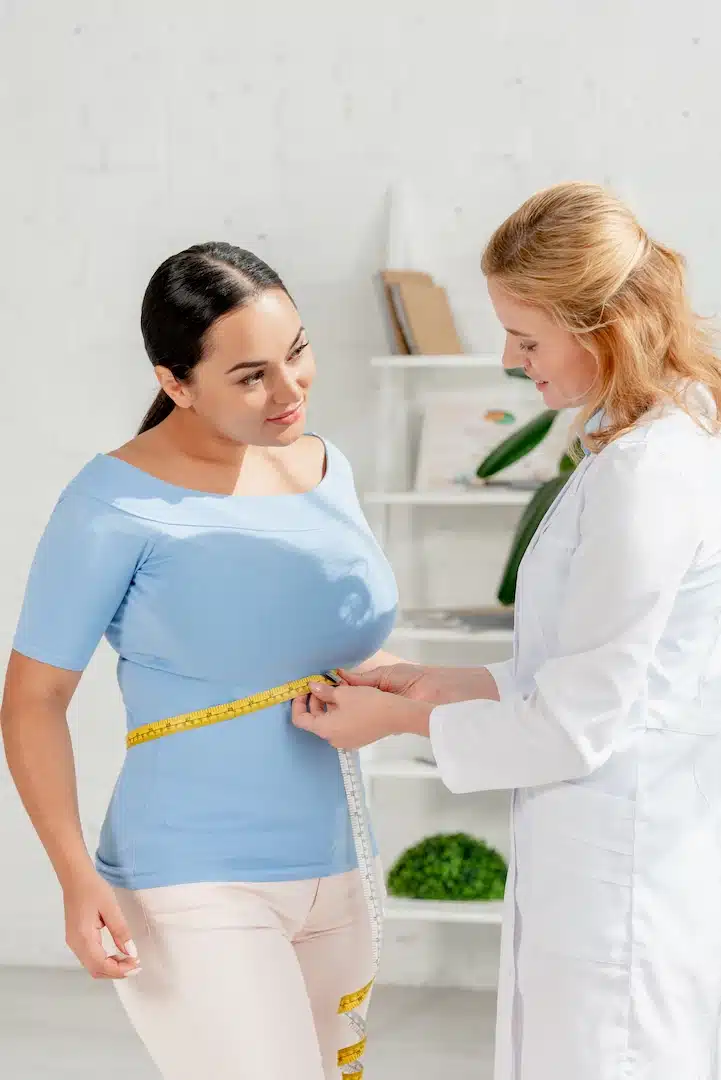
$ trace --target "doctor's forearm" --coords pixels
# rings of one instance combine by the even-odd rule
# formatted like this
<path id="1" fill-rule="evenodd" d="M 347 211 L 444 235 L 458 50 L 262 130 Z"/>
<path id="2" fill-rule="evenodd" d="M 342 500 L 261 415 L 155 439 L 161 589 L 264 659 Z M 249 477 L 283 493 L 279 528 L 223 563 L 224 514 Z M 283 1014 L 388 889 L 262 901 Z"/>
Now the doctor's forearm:
<path id="1" fill-rule="evenodd" d="M 494 678 L 493 671 L 487 667 L 474 668 L 444 667 L 428 667 L 423 669 L 424 675 L 419 684 L 419 690 L 428 690 L 418 695 L 435 705 L 442 705 L 465 701 L 483 700 L 500 701 L 499 682 Z"/>
<path id="2" fill-rule="evenodd" d="M 496 702 L 500 701 L 499 686 L 488 668 L 432 668 L 423 668 L 430 683 L 426 697 L 420 701 L 414 699 L 409 702 L 409 707 L 400 720 L 401 726 L 396 733 L 429 736 L 431 715 L 436 707 L 461 702 Z"/>

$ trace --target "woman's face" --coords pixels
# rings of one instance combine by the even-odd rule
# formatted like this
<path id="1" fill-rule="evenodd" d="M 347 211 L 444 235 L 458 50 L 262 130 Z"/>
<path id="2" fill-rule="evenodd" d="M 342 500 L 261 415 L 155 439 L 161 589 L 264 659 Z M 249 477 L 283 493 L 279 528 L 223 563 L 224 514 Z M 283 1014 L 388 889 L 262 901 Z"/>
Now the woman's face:
<path id="1" fill-rule="evenodd" d="M 488 292 L 497 317 L 506 330 L 507 337 L 503 355 L 503 365 L 507 368 L 522 367 L 542 395 L 546 406 L 551 409 L 580 406 L 588 396 L 597 376 L 597 362 L 591 353 L 581 345 L 575 336 L 557 323 L 542 309 L 518 300 L 508 293 L 498 281 L 491 277 L 488 281 Z"/>
<path id="2" fill-rule="evenodd" d="M 304 433 L 308 393 L 315 374 L 315 361 L 297 310 L 283 290 L 269 290 L 246 306 L 232 311 L 216 321 L 206 336 L 202 359 L 187 382 L 179 383 L 165 368 L 155 368 L 162 386 L 180 408 L 191 409 L 218 434 L 236 443 L 265 446 L 288 445 Z"/>

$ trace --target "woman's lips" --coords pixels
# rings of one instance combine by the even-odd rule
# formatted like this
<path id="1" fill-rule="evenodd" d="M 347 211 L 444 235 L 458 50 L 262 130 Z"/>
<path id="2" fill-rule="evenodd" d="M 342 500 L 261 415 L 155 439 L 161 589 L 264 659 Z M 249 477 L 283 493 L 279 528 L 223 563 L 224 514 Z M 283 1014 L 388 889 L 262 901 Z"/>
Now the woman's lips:
<path id="1" fill-rule="evenodd" d="M 288 426 L 296 422 L 300 417 L 303 407 L 303 403 L 300 403 L 291 410 L 277 416 L 269 418 L 267 422 L 280 425 Z"/>

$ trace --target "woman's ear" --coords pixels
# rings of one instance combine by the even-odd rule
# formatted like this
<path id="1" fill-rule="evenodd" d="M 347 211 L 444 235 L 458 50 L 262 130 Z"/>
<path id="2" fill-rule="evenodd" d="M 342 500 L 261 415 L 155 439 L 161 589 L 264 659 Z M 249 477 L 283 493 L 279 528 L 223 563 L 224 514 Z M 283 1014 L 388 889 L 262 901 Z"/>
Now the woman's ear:
<path id="1" fill-rule="evenodd" d="M 192 399 L 187 384 L 177 379 L 170 370 L 162 365 L 156 365 L 154 369 L 156 377 L 161 388 L 165 393 L 173 402 L 176 407 L 186 409 L 192 405 Z"/>

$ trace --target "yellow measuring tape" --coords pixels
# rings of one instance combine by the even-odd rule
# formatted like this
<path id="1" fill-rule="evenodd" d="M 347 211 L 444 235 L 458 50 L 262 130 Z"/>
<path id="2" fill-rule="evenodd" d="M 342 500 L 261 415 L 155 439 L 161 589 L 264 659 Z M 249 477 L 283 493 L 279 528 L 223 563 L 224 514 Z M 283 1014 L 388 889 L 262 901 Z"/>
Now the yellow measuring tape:
<path id="1" fill-rule="evenodd" d="M 178 732 L 190 730 L 239 717 L 268 707 L 287 702 L 310 692 L 309 687 L 311 682 L 320 682 L 333 685 L 337 680 L 329 675 L 323 674 L 305 677 L 259 693 L 227 703 L 183 714 L 143 725 L 129 732 L 126 739 L 126 744 L 128 748 Z"/>
<path id="2" fill-rule="evenodd" d="M 345 1080 L 361 1080 L 363 1073 L 362 1059 L 367 1041 L 365 1017 L 358 1011 L 371 993 L 379 963 L 382 929 L 382 903 L 378 886 L 361 779 L 355 755 L 351 751 L 338 750 L 362 886 L 370 922 L 374 977 L 363 988 L 342 997 L 337 1014 L 346 1016 L 359 1040 L 338 1051 L 338 1065 Z M 334 671 L 299 679 L 241 699 L 145 724 L 130 731 L 126 738 L 126 747 L 131 748 L 165 736 L 206 726 L 252 713 L 310 693 L 310 684 L 316 681 L 336 686 L 340 681 Z"/>

